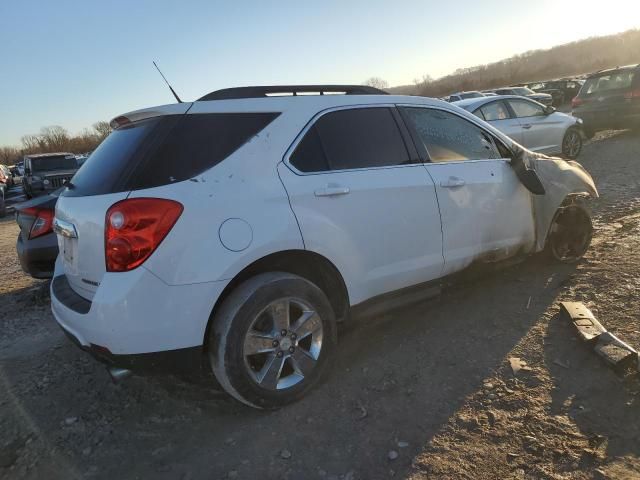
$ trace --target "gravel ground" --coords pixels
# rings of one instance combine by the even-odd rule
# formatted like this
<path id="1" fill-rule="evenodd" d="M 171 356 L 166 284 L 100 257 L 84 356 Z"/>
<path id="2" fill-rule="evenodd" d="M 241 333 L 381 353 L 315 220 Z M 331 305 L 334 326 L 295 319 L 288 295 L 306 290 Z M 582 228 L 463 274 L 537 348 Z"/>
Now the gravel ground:
<path id="1" fill-rule="evenodd" d="M 538 257 L 446 290 L 439 299 L 347 325 L 340 333 L 340 352 L 330 377 L 303 401 L 277 412 L 260 412 L 243 407 L 200 380 L 171 377 L 134 377 L 119 385 L 112 385 L 104 368 L 67 341 L 48 311 L 48 282 L 33 280 L 22 273 L 14 253 L 17 227 L 11 218 L 0 221 L 0 251 L 4 252 L 0 274 L 0 478 L 131 478 L 180 479 L 251 478 L 308 479 L 449 478 L 453 479 L 526 478 L 547 479 L 640 478 L 640 385 L 637 379 L 618 377 L 577 341 L 568 325 L 557 317 L 559 300 L 583 300 L 605 326 L 629 343 L 640 346 L 640 298 L 640 241 L 640 138 L 628 132 L 606 132 L 587 144 L 580 160 L 595 178 L 602 197 L 593 203 L 597 230 L 590 253 L 578 266 L 548 266 Z M 527 365 L 514 376 L 508 359 L 518 357 Z"/>

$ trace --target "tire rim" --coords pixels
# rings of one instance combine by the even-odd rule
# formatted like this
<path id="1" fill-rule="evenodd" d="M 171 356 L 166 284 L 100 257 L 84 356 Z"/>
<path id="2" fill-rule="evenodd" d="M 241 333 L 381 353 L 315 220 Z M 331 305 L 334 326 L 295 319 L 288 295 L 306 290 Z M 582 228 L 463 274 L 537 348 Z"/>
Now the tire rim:
<path id="1" fill-rule="evenodd" d="M 576 131 L 571 131 L 566 135 L 564 143 L 564 148 L 565 154 L 569 157 L 575 157 L 579 154 L 581 145 L 581 140 L 579 135 Z"/>
<path id="2" fill-rule="evenodd" d="M 569 207 L 564 211 L 558 215 L 552 227 L 551 238 L 550 237 L 552 254 L 557 260 L 568 263 L 577 261 L 584 255 L 589 246 L 591 239 L 593 230 L 591 222 L 587 215 L 581 209 L 574 207 Z"/>
<path id="3" fill-rule="evenodd" d="M 321 318 L 307 302 L 296 298 L 283 298 L 271 302 L 254 318 L 245 336 L 243 347 L 244 363 L 250 376 L 258 386 L 267 390 L 281 390 L 289 388 L 301 382 L 313 372 L 317 363 L 323 342 L 323 331 Z"/>

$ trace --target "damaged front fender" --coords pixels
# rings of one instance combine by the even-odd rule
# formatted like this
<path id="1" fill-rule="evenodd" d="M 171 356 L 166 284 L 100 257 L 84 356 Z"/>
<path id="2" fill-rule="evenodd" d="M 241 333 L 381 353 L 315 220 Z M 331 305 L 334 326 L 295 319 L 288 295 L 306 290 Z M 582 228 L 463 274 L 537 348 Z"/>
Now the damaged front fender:
<path id="1" fill-rule="evenodd" d="M 554 217 L 558 209 L 562 207 L 566 200 L 575 196 L 586 196 L 592 198 L 598 198 L 598 191 L 590 174 L 577 162 L 554 158 L 528 151 L 520 148 L 512 161 L 512 165 L 519 175 L 526 171 L 533 171 L 537 176 L 545 192 L 531 192 L 536 194 L 532 195 L 532 202 L 536 236 L 536 251 L 543 250 Z"/>

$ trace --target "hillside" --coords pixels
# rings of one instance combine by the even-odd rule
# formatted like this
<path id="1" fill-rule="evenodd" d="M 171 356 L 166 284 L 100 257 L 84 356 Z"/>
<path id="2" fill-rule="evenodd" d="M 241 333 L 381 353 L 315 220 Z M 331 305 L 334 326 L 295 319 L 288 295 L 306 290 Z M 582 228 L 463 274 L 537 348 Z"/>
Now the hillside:
<path id="1" fill-rule="evenodd" d="M 527 82 L 584 74 L 606 68 L 635 63 L 640 63 L 640 29 L 633 29 L 621 33 L 607 36 L 589 38 L 557 46 L 544 50 L 533 50 L 493 63 L 458 69 L 454 73 L 435 80 L 423 81 L 417 84 L 393 87 L 387 89 L 390 93 L 419 95 L 439 97 L 453 92 L 467 90 L 480 90 Z"/>

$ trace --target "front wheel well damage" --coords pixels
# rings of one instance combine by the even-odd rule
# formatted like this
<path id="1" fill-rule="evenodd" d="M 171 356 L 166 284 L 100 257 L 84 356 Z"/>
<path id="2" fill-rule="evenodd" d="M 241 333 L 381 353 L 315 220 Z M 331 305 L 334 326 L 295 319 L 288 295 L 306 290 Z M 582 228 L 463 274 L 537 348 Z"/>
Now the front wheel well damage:
<path id="1" fill-rule="evenodd" d="M 288 250 L 271 254 L 253 262 L 237 274 L 229 283 L 218 298 L 212 310 L 203 338 L 203 344 L 206 350 L 209 331 L 216 313 L 222 303 L 237 286 L 250 278 L 262 273 L 271 272 L 284 272 L 294 274 L 309 280 L 320 288 L 326 295 L 334 311 L 335 316 L 338 321 L 346 320 L 349 310 L 349 299 L 347 289 L 343 277 L 333 263 L 321 255 L 305 250 Z"/>

